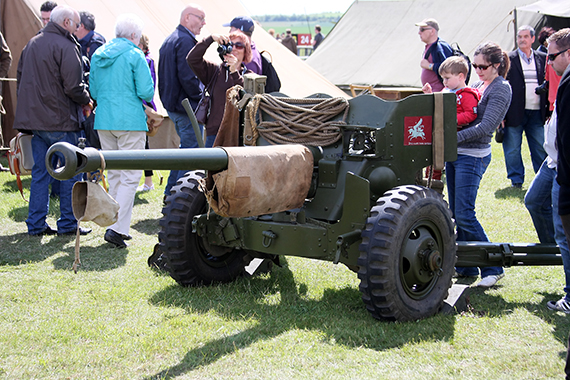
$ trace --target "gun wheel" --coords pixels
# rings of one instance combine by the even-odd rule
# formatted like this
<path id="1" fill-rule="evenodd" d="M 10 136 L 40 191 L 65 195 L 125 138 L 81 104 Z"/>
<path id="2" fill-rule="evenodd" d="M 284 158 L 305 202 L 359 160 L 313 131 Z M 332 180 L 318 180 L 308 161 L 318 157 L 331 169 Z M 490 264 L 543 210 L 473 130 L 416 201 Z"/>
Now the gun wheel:
<path id="1" fill-rule="evenodd" d="M 222 247 L 209 245 L 203 238 L 192 232 L 192 223 L 194 216 L 203 214 L 207 212 L 208 205 L 205 197 L 198 187 L 199 180 L 205 177 L 204 172 L 189 172 L 171 189 L 171 194 L 166 200 L 166 204 L 162 211 L 163 217 L 160 221 L 161 229 L 159 236 L 160 248 L 166 258 L 170 274 L 180 285 L 189 286 L 209 285 L 218 282 L 230 282 L 242 275 L 247 264 L 245 260 L 246 255 L 243 251 Z"/>
<path id="2" fill-rule="evenodd" d="M 407 321 L 425 318 L 438 312 L 447 296 L 451 285 L 456 257 L 456 249 L 454 227 L 450 210 L 440 194 L 433 190 L 418 186 L 409 185 L 397 187 L 385 193 L 371 210 L 362 234 L 362 242 L 359 248 L 361 253 L 358 260 L 360 285 L 363 300 L 368 310 L 375 318 L 396 321 Z"/>

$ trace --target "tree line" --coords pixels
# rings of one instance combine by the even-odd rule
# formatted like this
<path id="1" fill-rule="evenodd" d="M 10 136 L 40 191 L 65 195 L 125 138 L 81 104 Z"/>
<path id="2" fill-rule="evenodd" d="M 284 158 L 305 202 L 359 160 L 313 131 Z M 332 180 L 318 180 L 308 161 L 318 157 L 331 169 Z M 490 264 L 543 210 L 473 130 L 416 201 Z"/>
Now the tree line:
<path id="1" fill-rule="evenodd" d="M 337 12 L 333 13 L 329 12 L 327 13 L 321 13 L 305 15 L 304 14 L 282 15 L 267 15 L 253 16 L 254 19 L 260 22 L 298 22 L 311 21 L 328 22 L 335 23 L 339 20 L 343 13 Z"/>

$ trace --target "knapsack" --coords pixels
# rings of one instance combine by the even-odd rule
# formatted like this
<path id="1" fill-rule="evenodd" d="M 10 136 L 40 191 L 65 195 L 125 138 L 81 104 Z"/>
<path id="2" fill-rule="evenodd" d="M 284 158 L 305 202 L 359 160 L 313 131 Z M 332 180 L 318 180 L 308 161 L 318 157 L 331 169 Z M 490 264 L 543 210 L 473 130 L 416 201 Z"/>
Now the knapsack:
<path id="1" fill-rule="evenodd" d="M 437 43 L 440 44 L 445 54 L 451 53 L 450 57 L 451 56 L 458 56 L 462 57 L 466 60 L 468 67 L 468 74 L 466 78 L 466 84 L 468 84 L 470 77 L 472 68 L 471 66 L 471 62 L 468 56 L 464 54 L 461 50 L 457 42 L 450 44 L 442 40 L 438 39 Z M 435 42 L 425 54 L 423 58 L 427 59 L 435 48 Z M 437 71 L 436 73 L 441 82 L 443 83 L 443 80 Z"/>
<path id="2" fill-rule="evenodd" d="M 267 77 L 265 89 L 265 93 L 279 92 L 281 84 L 279 77 L 271 61 L 262 54 L 267 51 L 260 52 L 262 63 L 262 75 Z M 271 53 L 267 52 L 270 56 L 272 60 Z"/>
<path id="3" fill-rule="evenodd" d="M 34 163 L 31 140 L 33 136 L 30 134 L 19 133 L 10 141 L 8 155 L 7 153 L 10 172 L 14 175 L 16 175 L 18 188 L 21 194 L 23 199 L 27 201 L 23 194 L 23 187 L 20 175 L 27 175 L 31 174 Z"/>
<path id="4" fill-rule="evenodd" d="M 458 56 L 463 58 L 466 60 L 468 67 L 468 74 L 465 81 L 467 85 L 468 83 L 471 75 L 472 65 L 471 67 L 471 62 L 469 58 L 466 54 L 463 53 L 458 44 L 458 43 L 455 42 L 450 45 L 452 49 L 453 53 L 453 56 Z"/>

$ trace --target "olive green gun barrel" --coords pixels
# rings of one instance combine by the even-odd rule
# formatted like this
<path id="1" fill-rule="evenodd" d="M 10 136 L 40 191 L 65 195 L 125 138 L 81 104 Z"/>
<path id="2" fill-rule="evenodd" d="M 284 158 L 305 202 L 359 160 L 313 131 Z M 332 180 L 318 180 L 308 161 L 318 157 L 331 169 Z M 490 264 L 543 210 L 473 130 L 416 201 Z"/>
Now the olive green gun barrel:
<path id="1" fill-rule="evenodd" d="M 168 149 L 134 150 L 97 150 L 93 148 L 82 149 L 65 142 L 58 142 L 50 147 L 46 155 L 45 161 L 46 167 L 50 175 L 59 180 L 67 180 L 82 172 L 91 172 L 99 169 L 136 170 L 199 170 L 222 170 L 228 167 L 228 154 L 221 148 Z M 52 167 L 53 158 L 56 153 L 63 159 L 60 166 L 56 168 Z"/>

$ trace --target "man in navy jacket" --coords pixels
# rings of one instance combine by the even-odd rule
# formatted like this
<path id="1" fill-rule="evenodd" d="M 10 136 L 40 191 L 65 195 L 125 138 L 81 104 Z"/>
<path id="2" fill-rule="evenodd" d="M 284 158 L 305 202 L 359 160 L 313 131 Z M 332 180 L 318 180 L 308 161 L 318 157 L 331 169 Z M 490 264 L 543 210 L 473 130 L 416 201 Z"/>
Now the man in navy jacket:
<path id="1" fill-rule="evenodd" d="M 170 118 L 174 122 L 176 130 L 180 138 L 180 148 L 197 148 L 198 144 L 189 118 L 182 105 L 182 101 L 187 97 L 194 110 L 201 98 L 203 86 L 186 62 L 186 57 L 188 53 L 197 43 L 196 37 L 200 32 L 205 23 L 205 12 L 198 4 L 190 4 L 182 11 L 179 24 L 173 33 L 166 38 L 159 51 L 158 80 L 158 88 L 161 101 Z M 186 171 L 172 170 L 165 191 L 165 196 L 170 195 L 170 189 Z"/>

